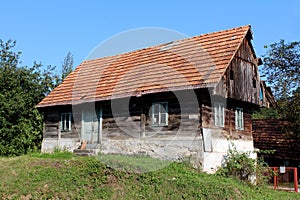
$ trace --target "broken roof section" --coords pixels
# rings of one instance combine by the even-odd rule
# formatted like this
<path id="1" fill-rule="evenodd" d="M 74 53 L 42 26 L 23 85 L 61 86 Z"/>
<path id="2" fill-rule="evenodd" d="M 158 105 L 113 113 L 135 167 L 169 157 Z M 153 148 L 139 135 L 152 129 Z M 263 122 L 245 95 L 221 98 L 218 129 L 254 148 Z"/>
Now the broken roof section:
<path id="1" fill-rule="evenodd" d="M 252 39 L 251 25 L 245 26 L 197 36 L 164 44 L 118 55 L 83 61 L 66 79 L 38 104 L 38 107 L 43 107 L 59 105 L 69 105 L 133 96 L 139 96 L 152 93 L 190 89 L 212 87 L 216 86 L 225 72 L 240 45 L 245 37 Z"/>

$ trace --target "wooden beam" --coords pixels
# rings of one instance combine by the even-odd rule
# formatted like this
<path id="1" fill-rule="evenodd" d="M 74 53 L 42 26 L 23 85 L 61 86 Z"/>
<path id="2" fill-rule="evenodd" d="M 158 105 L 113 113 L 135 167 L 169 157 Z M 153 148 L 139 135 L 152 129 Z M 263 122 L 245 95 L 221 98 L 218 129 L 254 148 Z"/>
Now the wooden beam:
<path id="1" fill-rule="evenodd" d="M 141 114 L 140 119 L 141 117 L 140 122 L 140 132 L 141 130 L 140 135 L 140 137 L 143 138 L 145 137 L 145 132 L 146 120 L 146 116 L 145 112 L 144 103 L 143 96 L 141 96 Z"/>

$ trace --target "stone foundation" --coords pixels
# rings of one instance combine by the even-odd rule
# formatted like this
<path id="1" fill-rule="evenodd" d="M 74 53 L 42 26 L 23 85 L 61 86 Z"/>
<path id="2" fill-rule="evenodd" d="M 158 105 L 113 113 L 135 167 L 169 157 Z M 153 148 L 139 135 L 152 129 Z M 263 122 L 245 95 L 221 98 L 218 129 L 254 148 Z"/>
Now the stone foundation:
<path id="1" fill-rule="evenodd" d="M 101 145 L 101 153 L 106 154 L 111 154 L 134 155 L 144 155 L 163 160 L 176 161 L 187 159 L 191 160 L 192 164 L 196 167 L 202 167 L 202 156 L 203 158 L 202 142 L 201 138 L 179 137 L 181 138 L 162 138 L 140 139 L 112 140 L 102 140 Z"/>
<path id="2" fill-rule="evenodd" d="M 72 152 L 73 152 L 73 150 L 78 148 L 80 145 L 80 143 L 78 139 L 61 138 L 61 139 L 44 138 L 42 142 L 41 151 L 41 152 L 45 153 L 49 153 L 54 152 L 55 149 L 66 150 Z"/>
<path id="3" fill-rule="evenodd" d="M 104 154 L 138 155 L 142 155 L 163 160 L 176 161 L 189 160 L 194 167 L 199 168 L 208 173 L 214 173 L 217 169 L 217 168 L 223 164 L 227 155 L 229 148 L 231 148 L 233 143 L 238 151 L 246 152 L 247 151 L 254 152 L 253 140 L 229 140 L 225 138 L 213 136 L 209 142 L 211 147 L 209 151 L 204 151 L 204 144 L 201 136 L 195 137 L 165 137 L 153 138 L 145 138 L 139 139 L 135 138 L 122 140 L 110 139 L 102 139 L 101 144 L 97 146 L 97 152 Z M 79 139 L 57 139 L 45 138 L 42 143 L 42 152 L 53 152 L 56 148 L 73 152 L 74 150 L 79 148 L 80 144 Z M 256 154 L 252 152 L 251 157 L 256 159 Z M 88 149 L 96 149 L 94 148 L 87 148 Z"/>

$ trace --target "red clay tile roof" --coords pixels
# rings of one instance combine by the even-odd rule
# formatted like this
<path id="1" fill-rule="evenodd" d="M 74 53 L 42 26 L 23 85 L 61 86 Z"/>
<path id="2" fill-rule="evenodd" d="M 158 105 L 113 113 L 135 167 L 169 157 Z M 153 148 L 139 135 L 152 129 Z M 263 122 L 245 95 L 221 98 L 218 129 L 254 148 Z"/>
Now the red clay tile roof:
<path id="1" fill-rule="evenodd" d="M 83 61 L 66 79 L 38 104 L 38 107 L 44 107 L 58 105 L 74 104 L 111 99 L 122 97 L 139 96 L 143 94 L 196 88 L 213 87 L 218 83 L 243 40 L 250 31 L 251 35 L 250 25 L 240 27 L 193 37 L 139 50 L 118 55 Z"/>

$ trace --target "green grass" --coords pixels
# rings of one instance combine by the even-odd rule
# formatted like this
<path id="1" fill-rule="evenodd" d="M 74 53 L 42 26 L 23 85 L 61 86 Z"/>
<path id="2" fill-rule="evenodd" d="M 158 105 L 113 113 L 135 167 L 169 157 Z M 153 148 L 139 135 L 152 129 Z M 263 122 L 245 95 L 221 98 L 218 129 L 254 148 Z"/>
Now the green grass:
<path id="1" fill-rule="evenodd" d="M 171 162 L 169 161 L 165 161 L 144 156 L 137 156 L 139 155 L 134 156 L 114 155 L 107 155 L 101 154 L 96 158 L 98 159 L 104 164 L 116 170 L 132 173 L 141 173 L 155 171 L 163 168 L 171 164 Z"/>
<path id="2" fill-rule="evenodd" d="M 166 163 L 145 157 L 106 156 L 94 157 L 78 157 L 66 152 L 60 152 L 53 154 L 33 154 L 24 156 L 8 158 L 0 158 L 0 199 L 281 199 L 300 199 L 300 194 L 279 191 L 263 188 L 259 188 L 242 183 L 237 180 L 199 172 L 188 165 L 184 163 Z M 156 162 L 159 170 L 151 171 Z M 132 169 L 137 171 L 137 173 L 130 171 L 126 169 Z M 141 172 L 147 170 L 152 172 L 144 173 Z M 102 158 L 102 162 L 98 161 Z"/>

